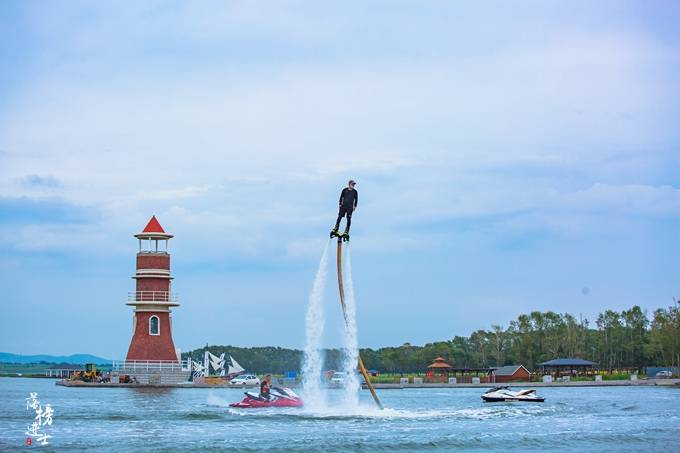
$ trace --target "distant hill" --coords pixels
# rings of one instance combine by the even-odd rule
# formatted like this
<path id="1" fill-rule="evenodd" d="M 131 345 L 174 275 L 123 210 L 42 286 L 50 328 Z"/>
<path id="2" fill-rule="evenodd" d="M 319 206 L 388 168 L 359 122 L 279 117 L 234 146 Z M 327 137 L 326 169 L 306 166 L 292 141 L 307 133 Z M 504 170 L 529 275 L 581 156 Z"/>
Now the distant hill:
<path id="1" fill-rule="evenodd" d="M 38 363 L 42 362 L 59 364 L 57 363 L 81 364 L 90 363 L 103 364 L 110 363 L 111 360 L 88 354 L 74 354 L 66 356 L 58 356 L 42 354 L 38 355 L 23 355 L 10 353 L 0 352 L 0 363 L 18 363 L 22 364 L 31 363 Z"/>

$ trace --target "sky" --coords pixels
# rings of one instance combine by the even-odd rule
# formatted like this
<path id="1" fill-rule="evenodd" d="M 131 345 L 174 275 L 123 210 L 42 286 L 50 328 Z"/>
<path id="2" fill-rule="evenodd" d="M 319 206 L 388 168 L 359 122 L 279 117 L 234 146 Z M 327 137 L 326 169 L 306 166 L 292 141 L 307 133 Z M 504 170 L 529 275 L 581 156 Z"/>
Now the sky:
<path id="1" fill-rule="evenodd" d="M 360 346 L 373 347 L 444 340 L 508 322 L 533 310 L 567 312 L 594 321 L 600 311 L 639 305 L 650 313 L 679 297 L 680 165 L 680 5 L 671 1 L 548 2 L 544 1 L 370 1 L 366 2 L 244 1 L 45 2 L 9 0 L 0 5 L 0 350 L 24 354 L 90 353 L 113 359 L 124 358 L 131 335 L 132 308 L 125 306 L 127 291 L 134 291 L 135 237 L 153 214 L 174 237 L 171 241 L 173 288 L 183 304 L 172 313 L 175 345 L 185 351 L 208 344 L 303 346 L 305 310 L 322 251 L 336 216 L 338 193 L 350 178 L 358 180 L 359 206 L 353 218 L 351 248 Z M 342 314 L 330 280 L 326 300 L 326 345 L 338 346 Z"/>

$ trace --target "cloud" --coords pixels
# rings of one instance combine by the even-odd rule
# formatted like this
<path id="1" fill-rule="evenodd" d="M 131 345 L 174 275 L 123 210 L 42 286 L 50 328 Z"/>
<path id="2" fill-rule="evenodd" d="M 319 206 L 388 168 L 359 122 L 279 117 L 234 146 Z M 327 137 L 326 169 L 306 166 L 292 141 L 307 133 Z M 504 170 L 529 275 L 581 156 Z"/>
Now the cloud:
<path id="1" fill-rule="evenodd" d="M 646 215 L 668 217 L 680 215 L 680 189 L 669 185 L 659 186 L 652 186 L 639 184 L 615 185 L 597 183 L 588 189 L 565 195 L 565 204 L 576 209 L 601 212 L 607 210 L 634 216 L 642 216 Z"/>
<path id="2" fill-rule="evenodd" d="M 317 7 L 286 8 L 274 2 L 262 7 L 237 2 L 210 6 L 189 3 L 165 8 L 138 4 L 112 15 L 117 6 L 80 4 L 65 8 L 27 11 L 20 17 L 42 49 L 34 54 L 36 68 L 0 110 L 0 149 L 7 150 L 0 173 L 0 193 L 11 199 L 41 200 L 57 189 L 64 203 L 98 211 L 100 225 L 117 234 L 136 230 L 150 213 L 159 213 L 185 235 L 200 236 L 200 253 L 216 253 L 221 249 L 300 256 L 307 247 L 291 242 L 282 247 L 267 237 L 271 230 L 306 237 L 326 228 L 333 221 L 335 193 L 350 177 L 360 181 L 361 202 L 356 225 L 375 240 L 408 230 L 435 238 L 453 228 L 464 227 L 495 235 L 506 229 L 529 235 L 545 229 L 556 232 L 555 219 L 571 218 L 572 232 L 595 228 L 592 215 L 672 215 L 677 209 L 668 169 L 676 159 L 671 151 L 679 136 L 673 123 L 680 95 L 674 75 L 680 64 L 672 42 L 660 39 L 646 22 L 639 23 L 624 14 L 612 18 L 608 6 L 577 5 L 572 8 L 522 8 L 522 15 L 499 4 L 496 8 L 425 6 L 416 13 L 406 4 L 396 5 L 390 13 L 365 5 L 359 21 L 356 8 Z M 380 16 L 380 29 L 364 26 Z M 587 21 L 578 9 L 587 8 Z"/>
<path id="3" fill-rule="evenodd" d="M 182 316 L 209 324 L 203 331 L 223 332 L 223 317 L 204 318 L 207 311 L 238 317 L 224 295 L 251 303 L 239 304 L 246 313 L 251 304 L 298 322 L 320 250 L 335 219 L 338 192 L 350 177 L 359 181 L 360 202 L 352 231 L 363 325 L 382 325 L 388 311 L 397 325 L 409 325 L 415 343 L 506 321 L 522 310 L 606 307 L 667 297 L 676 283 L 667 274 L 676 258 L 678 205 L 677 181 L 680 103 L 677 11 L 636 2 L 571 2 L 564 4 L 406 3 L 273 2 L 155 3 L 74 2 L 36 6 L 29 2 L 1 11 L 0 39 L 17 44 L 0 48 L 0 61 L 13 70 L 0 72 L 0 251 L 12 258 L 0 258 L 6 305 L 19 308 L 32 301 L 25 288 L 43 291 L 45 274 L 53 277 L 52 294 L 64 294 L 59 303 L 92 306 L 89 293 L 73 290 L 88 282 L 107 298 L 125 292 L 131 281 L 110 278 L 133 268 L 134 238 L 153 212 L 174 236 L 171 247 L 177 278 L 173 283 L 189 302 L 177 312 L 179 333 Z M 404 329 L 365 329 L 362 342 L 403 342 Z M 575 307 L 571 295 L 585 283 L 594 288 L 586 305 Z M 6 332 L 8 341 L 24 345 L 34 333 L 25 329 Z M 88 323 L 90 337 L 113 326 Z M 435 330 L 422 312 L 441 314 Z M 112 356 L 118 355 L 117 336 L 110 337 Z M 8 322 L 21 326 L 19 310 Z M 281 332 L 271 329 L 272 342 L 281 340 Z M 35 273 L 36 262 L 52 272 Z"/>
<path id="4" fill-rule="evenodd" d="M 180 200 L 184 198 L 191 198 L 200 196 L 207 193 L 211 190 L 211 186 L 188 186 L 164 190 L 146 191 L 140 190 L 137 198 L 141 200 Z"/>
<path id="5" fill-rule="evenodd" d="M 95 210 L 73 204 L 57 198 L 38 199 L 25 197 L 16 198 L 10 197 L 0 197 L 0 212 L 2 215 L 2 224 L 31 223 L 43 224 L 48 223 L 71 224 L 79 224 L 93 222 L 97 220 L 99 216 Z"/>
<path id="6" fill-rule="evenodd" d="M 24 177 L 19 179 L 19 184 L 22 186 L 30 189 L 35 188 L 44 188 L 48 189 L 61 187 L 61 182 L 56 178 L 52 176 L 28 175 Z"/>

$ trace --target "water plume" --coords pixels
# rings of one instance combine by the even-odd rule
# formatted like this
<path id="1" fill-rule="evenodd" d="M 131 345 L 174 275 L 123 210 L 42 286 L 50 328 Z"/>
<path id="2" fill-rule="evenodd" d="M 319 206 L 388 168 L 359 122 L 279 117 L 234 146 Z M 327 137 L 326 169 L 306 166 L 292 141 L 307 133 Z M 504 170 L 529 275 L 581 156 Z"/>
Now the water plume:
<path id="1" fill-rule="evenodd" d="M 344 387 L 344 405 L 348 408 L 356 408 L 359 403 L 359 392 L 360 386 L 357 372 L 357 368 L 359 356 L 358 341 L 356 315 L 356 305 L 354 296 L 351 266 L 350 248 L 347 244 L 343 273 L 346 281 L 344 285 L 345 291 L 345 320 L 343 342 L 343 353 L 344 351 L 343 370 L 347 375 Z"/>
<path id="2" fill-rule="evenodd" d="M 328 253 L 330 242 L 328 240 L 322 254 L 312 289 L 310 293 L 305 325 L 306 329 L 306 338 L 302 371 L 303 398 L 306 406 L 311 409 L 318 409 L 326 406 L 325 395 L 322 391 L 321 377 L 322 373 L 323 359 L 321 344 L 325 321 L 325 316 L 323 304 L 323 298 L 326 282 L 328 263 Z"/>

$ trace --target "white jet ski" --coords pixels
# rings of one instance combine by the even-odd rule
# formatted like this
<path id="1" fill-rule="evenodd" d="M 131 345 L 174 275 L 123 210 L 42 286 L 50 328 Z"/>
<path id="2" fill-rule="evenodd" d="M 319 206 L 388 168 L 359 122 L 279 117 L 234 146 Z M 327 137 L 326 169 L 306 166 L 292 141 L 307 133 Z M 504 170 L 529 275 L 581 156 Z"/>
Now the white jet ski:
<path id="1" fill-rule="evenodd" d="M 499 386 L 488 390 L 480 397 L 486 402 L 544 402 L 545 398 L 536 395 L 536 389 L 525 389 L 517 391 L 512 391 L 509 386 Z"/>

